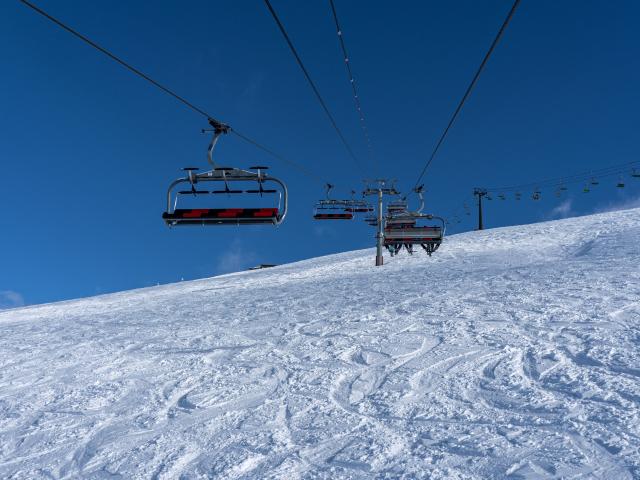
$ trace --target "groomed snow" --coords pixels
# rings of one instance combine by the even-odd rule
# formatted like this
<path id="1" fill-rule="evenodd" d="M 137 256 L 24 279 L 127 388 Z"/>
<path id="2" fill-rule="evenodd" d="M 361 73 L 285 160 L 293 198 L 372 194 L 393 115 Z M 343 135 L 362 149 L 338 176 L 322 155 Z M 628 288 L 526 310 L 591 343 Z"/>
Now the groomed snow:
<path id="1" fill-rule="evenodd" d="M 422 253 L 389 259 L 383 269 L 372 266 L 373 250 L 344 253 L 274 268 L 54 304 L 4 311 L 0 315 L 0 478 L 56 478 L 418 478 L 441 479 L 494 478 L 600 478 L 610 480 L 640 478 L 640 208 L 573 219 L 451 236 L 431 259 Z"/>

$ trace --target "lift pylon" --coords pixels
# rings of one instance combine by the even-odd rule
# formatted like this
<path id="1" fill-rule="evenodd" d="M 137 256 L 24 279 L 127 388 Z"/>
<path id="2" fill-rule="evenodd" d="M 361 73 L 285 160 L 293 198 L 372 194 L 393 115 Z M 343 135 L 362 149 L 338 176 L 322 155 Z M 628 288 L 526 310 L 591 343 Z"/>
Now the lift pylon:
<path id="1" fill-rule="evenodd" d="M 398 195 L 399 193 L 395 187 L 395 180 L 383 179 L 375 179 L 364 182 L 368 185 L 362 193 L 367 196 L 373 195 L 377 196 L 378 203 L 377 216 L 376 251 L 376 257 L 375 266 L 382 266 L 384 262 L 383 256 L 384 230 L 385 223 L 383 219 L 383 195 Z"/>

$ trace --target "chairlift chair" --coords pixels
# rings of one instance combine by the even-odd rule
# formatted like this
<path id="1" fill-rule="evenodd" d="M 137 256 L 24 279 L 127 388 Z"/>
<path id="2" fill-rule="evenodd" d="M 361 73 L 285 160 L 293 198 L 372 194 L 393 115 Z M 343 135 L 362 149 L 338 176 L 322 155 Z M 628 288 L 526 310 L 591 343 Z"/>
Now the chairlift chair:
<path id="1" fill-rule="evenodd" d="M 344 210 L 347 212 L 358 213 L 369 213 L 374 211 L 373 205 L 364 200 L 358 200 L 352 199 L 346 202 L 346 206 Z"/>
<path id="2" fill-rule="evenodd" d="M 541 192 L 537 189 L 533 192 L 532 197 L 532 199 L 538 201 L 536 200 L 540 200 L 541 196 Z"/>
<path id="3" fill-rule="evenodd" d="M 616 188 L 624 188 L 625 186 L 625 184 L 622 176 L 620 176 L 620 177 L 616 186 L 618 187 Z"/>
<path id="4" fill-rule="evenodd" d="M 330 198 L 330 192 L 333 187 L 330 183 L 325 186 L 326 190 L 326 198 L 317 202 L 314 208 L 314 213 L 313 218 L 316 220 L 352 220 L 354 216 L 352 211 L 345 211 L 348 206 L 348 201 L 344 200 L 337 200 Z"/>
<path id="5" fill-rule="evenodd" d="M 169 227 L 180 226 L 205 225 L 209 226 L 230 225 L 280 225 L 287 214 L 288 196 L 287 186 L 280 180 L 266 173 L 267 167 L 261 166 L 251 167 L 247 170 L 230 167 L 218 167 L 213 160 L 213 151 L 220 136 L 229 132 L 229 127 L 210 119 L 214 134 L 208 149 L 208 161 L 213 169 L 197 174 L 199 169 L 195 167 L 187 167 L 183 169 L 187 175 L 172 182 L 167 190 L 167 209 L 161 216 Z M 259 206 L 248 208 L 211 208 L 205 204 L 200 208 L 178 208 L 178 199 L 186 195 L 191 195 L 200 200 L 206 197 L 210 199 L 225 195 L 230 198 L 243 196 L 273 198 L 269 206 Z M 190 189 L 177 191 L 173 196 L 174 188 L 181 184 L 188 184 Z M 210 190 L 198 188 L 201 183 L 210 183 L 214 188 Z M 246 184 L 255 185 L 250 188 L 237 188 Z"/>
<path id="6" fill-rule="evenodd" d="M 393 257 L 404 247 L 412 255 L 414 245 L 420 245 L 426 251 L 429 256 L 438 249 L 442 241 L 446 226 L 443 218 L 437 216 L 421 214 L 413 220 L 437 220 L 441 222 L 441 225 L 409 226 L 386 226 L 384 230 L 384 239 L 383 244 Z"/>
<path id="7" fill-rule="evenodd" d="M 368 225 L 376 227 L 378 224 L 378 220 L 376 215 L 372 214 L 371 215 L 367 215 L 365 218 L 365 221 Z"/>
<path id="8" fill-rule="evenodd" d="M 414 190 L 418 195 L 420 202 L 419 208 L 415 211 L 409 211 L 405 200 L 390 202 L 387 208 L 386 224 L 384 230 L 383 244 L 392 256 L 398 254 L 403 247 L 409 254 L 413 253 L 414 245 L 419 245 L 426 251 L 429 256 L 438 249 L 442 241 L 446 227 L 444 219 L 430 214 L 423 214 L 424 202 L 422 191 L 422 185 Z M 430 221 L 435 219 L 439 221 L 441 225 L 424 225 L 418 226 L 416 222 L 426 220 Z"/>
<path id="9" fill-rule="evenodd" d="M 634 168 L 631 173 L 631 177 L 636 178 L 640 178 L 640 171 L 639 171 Z"/>

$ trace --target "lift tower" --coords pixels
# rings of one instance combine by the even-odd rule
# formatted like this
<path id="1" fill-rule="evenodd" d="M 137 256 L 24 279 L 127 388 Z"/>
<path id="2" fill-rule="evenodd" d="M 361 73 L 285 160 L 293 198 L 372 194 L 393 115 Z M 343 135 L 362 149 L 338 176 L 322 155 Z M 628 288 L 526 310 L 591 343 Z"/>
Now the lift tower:
<path id="1" fill-rule="evenodd" d="M 484 226 L 483 225 L 482 200 L 482 197 L 486 196 L 488 193 L 487 189 L 483 188 L 475 188 L 473 194 L 478 197 L 478 226 L 477 230 L 483 230 Z"/>
<path id="2" fill-rule="evenodd" d="M 375 179 L 370 181 L 366 181 L 367 186 L 363 193 L 365 195 L 376 195 L 378 200 L 377 222 L 376 245 L 376 257 L 375 266 L 383 266 L 383 257 L 382 252 L 384 236 L 383 201 L 383 195 L 398 195 L 399 193 L 395 188 L 395 180 L 381 179 Z"/>

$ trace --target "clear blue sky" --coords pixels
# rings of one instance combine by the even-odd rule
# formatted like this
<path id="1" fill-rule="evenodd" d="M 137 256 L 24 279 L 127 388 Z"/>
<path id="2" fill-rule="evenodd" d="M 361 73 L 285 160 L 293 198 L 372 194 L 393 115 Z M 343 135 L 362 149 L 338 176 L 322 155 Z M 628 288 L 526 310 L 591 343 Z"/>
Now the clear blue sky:
<path id="1" fill-rule="evenodd" d="M 0 303 L 10 304 L 46 302 L 214 275 L 262 263 L 281 263 L 373 245 L 373 231 L 362 222 L 318 224 L 311 219 L 313 202 L 323 194 L 321 180 L 313 181 L 233 137 L 224 138 L 217 151 L 222 163 L 243 167 L 266 162 L 290 186 L 291 214 L 281 227 L 167 229 L 161 219 L 167 185 L 185 164 L 203 166 L 208 139 L 199 133 L 205 120 L 14 0 L 0 6 L 0 51 L 3 59 L 0 94 L 4 217 L 0 246 Z M 522 183 L 637 160 L 640 69 L 640 4 L 634 2 L 524 0 L 427 176 L 428 210 L 445 215 L 456 209 L 474 186 Z M 38 0 L 40 6 L 227 123 L 343 187 L 339 194 L 359 185 L 359 175 L 317 103 L 262 1 L 214 2 L 94 2 Z M 335 0 L 375 149 L 385 175 L 395 177 L 403 190 L 411 186 L 510 7 L 511 0 L 444 2 L 426 1 L 396 2 Z M 358 156 L 367 157 L 353 105 L 327 0 L 300 2 L 272 0 L 317 85 Z M 491 203 L 486 210 L 488 227 L 551 219 L 566 200 L 546 195 L 542 201 Z M 620 192 L 610 183 L 591 195 L 570 192 L 570 213 L 582 214 L 632 201 L 640 194 L 639 181 Z M 458 226 L 458 231 L 474 228 L 469 221 Z"/>

